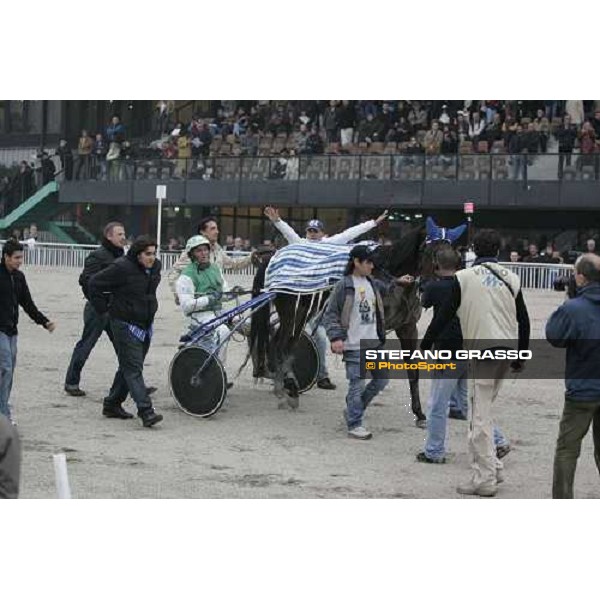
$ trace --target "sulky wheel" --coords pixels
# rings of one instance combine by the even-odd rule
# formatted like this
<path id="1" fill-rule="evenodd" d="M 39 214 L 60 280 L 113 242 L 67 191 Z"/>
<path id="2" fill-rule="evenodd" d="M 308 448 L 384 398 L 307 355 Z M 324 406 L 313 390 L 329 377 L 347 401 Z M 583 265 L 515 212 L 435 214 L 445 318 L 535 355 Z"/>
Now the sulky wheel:
<path id="1" fill-rule="evenodd" d="M 303 330 L 293 353 L 292 369 L 296 378 L 298 386 L 298 392 L 302 393 L 306 392 L 312 388 L 317 380 L 319 368 L 319 357 L 316 345 L 311 336 Z"/>
<path id="2" fill-rule="evenodd" d="M 224 368 L 218 357 L 214 356 L 205 348 L 197 346 L 190 346 L 182 349 L 174 356 L 169 369 L 169 382 L 172 394 L 178 407 L 188 415 L 206 418 L 215 414 L 221 407 L 225 399 L 227 388 L 227 380 Z"/>

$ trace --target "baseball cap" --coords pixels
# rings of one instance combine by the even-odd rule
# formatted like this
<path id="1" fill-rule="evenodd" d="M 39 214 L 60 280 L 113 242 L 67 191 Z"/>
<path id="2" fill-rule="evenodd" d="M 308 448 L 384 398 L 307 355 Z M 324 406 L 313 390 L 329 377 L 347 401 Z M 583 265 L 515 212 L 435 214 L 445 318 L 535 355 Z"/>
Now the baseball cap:
<path id="1" fill-rule="evenodd" d="M 306 228 L 307 230 L 310 229 L 316 229 L 322 231 L 324 230 L 324 226 L 323 222 L 317 219 L 313 219 L 313 220 L 308 221 Z"/>
<path id="2" fill-rule="evenodd" d="M 360 244 L 353 247 L 348 258 L 352 259 L 356 258 L 361 261 L 368 260 L 373 261 L 373 251 L 367 245 Z"/>

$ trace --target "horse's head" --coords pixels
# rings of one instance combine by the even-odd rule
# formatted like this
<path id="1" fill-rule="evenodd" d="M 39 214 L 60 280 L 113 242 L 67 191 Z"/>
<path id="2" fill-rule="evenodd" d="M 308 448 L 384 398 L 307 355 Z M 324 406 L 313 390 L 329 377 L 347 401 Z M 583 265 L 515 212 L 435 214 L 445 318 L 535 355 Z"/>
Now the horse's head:
<path id="1" fill-rule="evenodd" d="M 438 250 L 443 247 L 454 246 L 465 232 L 468 226 L 465 223 L 453 228 L 447 228 L 439 227 L 435 222 L 432 217 L 427 217 L 426 224 L 426 235 L 420 259 L 419 272 L 422 279 L 428 279 L 433 277 L 436 267 L 436 255 Z"/>
<path id="2" fill-rule="evenodd" d="M 401 239 L 388 246 L 381 246 L 374 252 L 374 261 L 376 268 L 375 272 L 376 276 L 388 276 L 398 277 L 407 274 L 412 275 L 416 277 L 419 273 L 419 256 L 426 238 L 426 232 L 424 226 L 419 226 L 411 229 L 401 237 Z"/>

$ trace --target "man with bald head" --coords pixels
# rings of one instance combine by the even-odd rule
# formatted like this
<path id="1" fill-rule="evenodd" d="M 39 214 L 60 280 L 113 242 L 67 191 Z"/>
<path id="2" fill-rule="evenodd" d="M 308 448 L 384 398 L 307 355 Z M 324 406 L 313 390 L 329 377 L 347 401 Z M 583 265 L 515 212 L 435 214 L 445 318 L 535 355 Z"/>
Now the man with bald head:
<path id="1" fill-rule="evenodd" d="M 594 458 L 600 474 L 600 382 L 598 364 L 600 353 L 600 257 L 594 254 L 587 253 L 580 256 L 575 265 L 576 297 L 567 301 L 552 314 L 546 325 L 546 337 L 553 346 L 566 348 L 565 393 L 565 403 L 559 429 L 554 461 L 552 497 L 557 498 L 573 498 L 573 487 L 576 468 L 582 441 L 593 423 Z"/>

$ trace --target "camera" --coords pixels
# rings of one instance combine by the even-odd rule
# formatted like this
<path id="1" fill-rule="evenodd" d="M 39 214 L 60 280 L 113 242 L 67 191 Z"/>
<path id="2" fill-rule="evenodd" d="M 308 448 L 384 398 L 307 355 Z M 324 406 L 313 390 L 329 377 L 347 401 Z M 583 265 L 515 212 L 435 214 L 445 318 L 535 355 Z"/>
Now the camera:
<path id="1" fill-rule="evenodd" d="M 553 282 L 554 291 L 562 292 L 566 291 L 568 298 L 575 298 L 577 289 L 576 287 L 575 276 L 571 274 L 559 277 Z"/>

